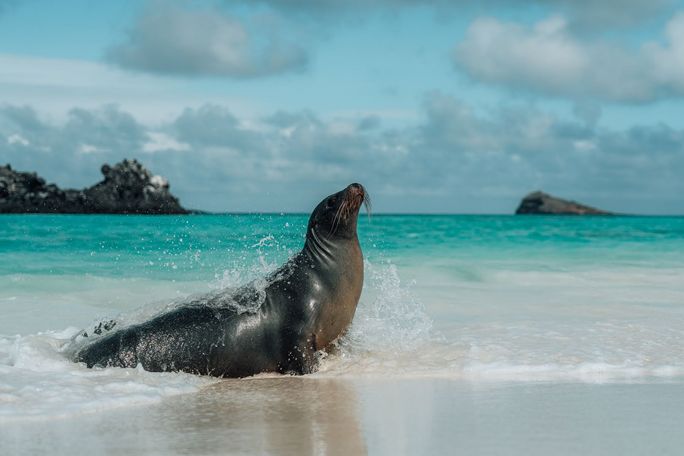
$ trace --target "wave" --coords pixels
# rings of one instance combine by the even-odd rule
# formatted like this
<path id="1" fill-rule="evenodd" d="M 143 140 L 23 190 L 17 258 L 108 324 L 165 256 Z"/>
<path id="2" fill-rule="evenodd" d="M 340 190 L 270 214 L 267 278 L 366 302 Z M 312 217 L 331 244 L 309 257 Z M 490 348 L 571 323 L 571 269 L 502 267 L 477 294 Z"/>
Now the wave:
<path id="1" fill-rule="evenodd" d="M 447 302 L 427 302 L 431 309 L 421 300 L 415 283 L 403 281 L 400 269 L 390 261 L 365 261 L 366 277 L 363 293 L 352 327 L 338 342 L 332 353 L 322 357 L 319 371 L 312 378 L 361 378 L 372 377 L 413 378 L 428 377 L 479 382 L 643 382 L 682 381 L 684 377 L 684 355 L 679 350 L 683 325 L 680 318 L 648 318 L 644 313 L 621 315 L 615 312 L 606 314 L 599 305 L 592 314 L 585 302 L 581 318 L 562 309 L 545 314 L 525 313 L 516 317 L 505 307 L 524 301 L 534 295 L 507 296 L 507 287 L 495 289 L 492 295 L 503 302 L 487 307 L 476 295 L 480 287 L 463 294 L 469 301 L 459 301 L 449 294 L 459 291 L 460 283 L 450 285 Z M 182 373 L 151 373 L 140 369 L 89 369 L 68 360 L 62 352 L 80 329 L 71 327 L 62 331 L 47 331 L 29 335 L 0 336 L 0 420 L 39 419 L 100 411 L 105 409 L 157 402 L 168 396 L 195 392 L 219 380 Z M 230 270 L 216 278 L 208 287 L 215 295 L 246 280 L 273 270 L 276 264 L 264 262 L 251 269 Z M 184 297 L 157 300 L 139 309 L 114 316 L 121 325 L 138 322 L 188 299 Z M 106 293 L 118 284 L 109 278 L 102 290 Z M 433 310 L 455 305 L 447 313 Z M 582 290 L 574 281 L 569 288 Z M 556 279 L 552 288 L 558 290 L 560 285 Z M 442 321 L 442 315 L 449 315 L 450 321 Z M 534 280 L 543 283 L 545 279 L 534 276 Z M 161 282 L 151 288 L 155 294 Z M 178 295 L 167 290 L 169 297 Z M 437 294 L 437 301 L 445 296 Z"/>
<path id="2" fill-rule="evenodd" d="M 69 416 L 127 406 L 154 403 L 168 396 L 193 392 L 217 380 L 183 373 L 152 373 L 139 369 L 90 369 L 70 361 L 61 354 L 61 348 L 79 331 L 76 327 L 57 332 L 46 332 L 28 336 L 0 337 L 0 421 L 32 420 Z"/>

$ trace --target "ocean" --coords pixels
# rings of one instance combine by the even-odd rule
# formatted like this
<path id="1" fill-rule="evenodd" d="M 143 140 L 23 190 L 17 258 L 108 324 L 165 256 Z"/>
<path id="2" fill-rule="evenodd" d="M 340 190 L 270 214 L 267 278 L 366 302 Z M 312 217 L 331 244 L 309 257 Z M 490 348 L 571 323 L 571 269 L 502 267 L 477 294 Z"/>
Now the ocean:
<path id="1" fill-rule="evenodd" d="M 61 352 L 75 333 L 112 318 L 124 325 L 138 322 L 181 303 L 188 296 L 241 285 L 278 267 L 302 247 L 308 214 L 150 216 L 0 215 L 0 454 L 96 452 L 171 454 L 281 453 L 302 454 L 681 454 L 684 443 L 678 424 L 684 421 L 684 217 L 598 217 L 439 215 L 371 215 L 360 214 L 358 233 L 365 259 L 365 285 L 353 324 L 336 353 L 323 358 L 319 371 L 301 378 L 267 374 L 248 379 L 220 380 L 181 373 L 152 373 L 139 369 L 87 369 L 66 359 Z"/>

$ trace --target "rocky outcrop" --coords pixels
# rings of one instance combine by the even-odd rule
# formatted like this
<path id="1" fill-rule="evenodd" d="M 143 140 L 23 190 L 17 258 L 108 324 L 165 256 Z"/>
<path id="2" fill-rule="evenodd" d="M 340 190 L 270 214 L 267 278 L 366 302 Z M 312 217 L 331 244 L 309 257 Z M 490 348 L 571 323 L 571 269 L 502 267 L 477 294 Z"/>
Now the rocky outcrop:
<path id="1" fill-rule="evenodd" d="M 612 213 L 598 209 L 575 202 L 555 197 L 540 191 L 536 191 L 531 193 L 524 197 L 516 211 L 518 215 L 532 214 L 549 215 L 612 215 Z"/>
<path id="2" fill-rule="evenodd" d="M 144 166 L 135 160 L 125 160 L 113 166 L 105 164 L 102 168 L 104 180 L 85 190 L 61 189 L 54 184 L 48 184 L 35 173 L 13 171 L 10 165 L 0 167 L 0 213 L 83 213 L 138 214 L 184 214 L 188 212 L 169 191 L 168 181 L 160 176 L 151 174 Z"/>
<path id="3" fill-rule="evenodd" d="M 93 186 L 84 190 L 85 206 L 89 212 L 106 213 L 129 213 L 162 214 L 187 213 L 176 198 L 169 191 L 169 184 L 166 179 L 158 175 L 153 175 L 141 164 L 135 160 L 126 160 L 111 167 L 107 164 L 103 165 L 101 171 L 104 176 L 104 180 Z"/>

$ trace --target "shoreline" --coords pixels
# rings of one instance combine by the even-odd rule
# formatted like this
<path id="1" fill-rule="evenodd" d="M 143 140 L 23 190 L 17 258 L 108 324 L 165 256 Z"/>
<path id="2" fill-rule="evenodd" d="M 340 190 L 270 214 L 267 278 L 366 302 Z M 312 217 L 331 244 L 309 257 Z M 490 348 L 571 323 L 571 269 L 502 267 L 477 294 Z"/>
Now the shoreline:
<path id="1" fill-rule="evenodd" d="M 684 444 L 677 417 L 684 417 L 684 384 L 580 384 L 576 383 L 486 384 L 440 379 L 330 379 L 299 377 L 223 380 L 204 387 L 200 391 L 166 398 L 155 404 L 126 407 L 46 421 L 4 423 L 0 431 L 0 449 L 6 454 L 42 452 L 72 453 L 83 449 L 110 454 L 144 453 L 165 454 L 255 454 L 448 454 L 457 450 L 466 454 L 677 454 Z"/>

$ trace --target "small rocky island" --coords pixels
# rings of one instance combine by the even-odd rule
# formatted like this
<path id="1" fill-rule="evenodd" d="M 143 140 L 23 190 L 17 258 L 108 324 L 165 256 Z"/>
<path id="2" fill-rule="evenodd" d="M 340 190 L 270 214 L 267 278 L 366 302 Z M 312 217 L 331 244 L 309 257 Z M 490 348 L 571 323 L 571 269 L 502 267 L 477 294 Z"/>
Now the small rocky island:
<path id="1" fill-rule="evenodd" d="M 515 213 L 518 215 L 527 215 L 531 214 L 544 215 L 613 215 L 613 213 L 595 208 L 572 201 L 561 199 L 540 191 L 535 191 L 524 197 Z"/>
<path id="2" fill-rule="evenodd" d="M 113 166 L 103 165 L 101 169 L 104 180 L 84 190 L 60 189 L 56 184 L 46 184 L 45 180 L 34 173 L 14 171 L 10 165 L 0 166 L 0 213 L 62 213 L 145 214 L 185 214 L 189 212 L 181 206 L 178 199 L 170 193 L 168 181 L 159 175 L 154 175 L 136 160 L 125 160 Z"/>

